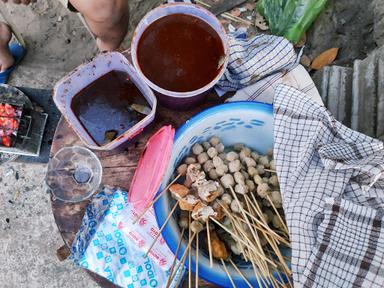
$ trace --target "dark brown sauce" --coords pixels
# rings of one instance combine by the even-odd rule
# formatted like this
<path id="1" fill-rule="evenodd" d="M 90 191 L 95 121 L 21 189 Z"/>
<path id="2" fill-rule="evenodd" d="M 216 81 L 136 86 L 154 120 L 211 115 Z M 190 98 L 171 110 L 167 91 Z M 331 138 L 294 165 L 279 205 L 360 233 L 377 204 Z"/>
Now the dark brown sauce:
<path id="1" fill-rule="evenodd" d="M 128 76 L 126 73 L 118 71 L 111 71 L 98 79 L 86 87 L 73 97 L 71 104 L 71 108 L 75 115 L 79 120 L 83 126 L 98 145 L 102 145 L 114 139 L 109 139 L 108 134 L 116 138 L 125 132 L 146 116 L 139 113 L 132 109 L 131 105 L 134 104 L 149 106 L 141 92 L 131 81 L 127 80 Z"/>
<path id="2" fill-rule="evenodd" d="M 189 15 L 181 14 L 173 14 L 159 19 L 152 23 L 144 32 L 139 41 L 138 48 L 138 62 L 143 73 L 147 78 L 160 87 L 169 91 L 182 92 L 186 92 L 196 90 L 203 87 L 212 81 L 218 74 L 220 70 L 224 55 L 224 48 L 221 39 L 215 30 L 206 23 L 198 18 Z"/>

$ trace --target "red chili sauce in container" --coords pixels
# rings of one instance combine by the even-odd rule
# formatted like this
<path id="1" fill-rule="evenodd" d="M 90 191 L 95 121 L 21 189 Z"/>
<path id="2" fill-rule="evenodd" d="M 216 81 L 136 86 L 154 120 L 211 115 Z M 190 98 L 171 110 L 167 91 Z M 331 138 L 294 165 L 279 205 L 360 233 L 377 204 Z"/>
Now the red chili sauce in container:
<path id="1" fill-rule="evenodd" d="M 139 64 L 145 76 L 157 85 L 165 89 L 177 92 L 186 92 L 195 90 L 205 86 L 213 80 L 219 73 L 222 63 L 224 55 L 224 48 L 220 38 L 213 28 L 203 21 L 193 16 L 182 14 L 173 14 L 159 19 L 152 23 L 144 32 L 140 39 L 138 49 L 138 56 Z"/>
<path id="2" fill-rule="evenodd" d="M 147 14 L 137 27 L 132 43 L 132 57 L 133 63 L 138 73 L 143 79 L 155 92 L 159 100 L 168 107 L 179 110 L 189 108 L 200 102 L 205 94 L 216 84 L 224 72 L 227 64 L 228 47 L 225 33 L 220 23 L 213 14 L 202 8 L 192 4 L 179 3 L 160 6 Z"/>
<path id="3" fill-rule="evenodd" d="M 79 137 L 90 149 L 108 151 L 113 150 L 134 138 L 142 132 L 144 128 L 154 120 L 157 103 L 156 97 L 153 92 L 137 73 L 134 68 L 123 54 L 116 52 L 109 52 L 100 54 L 87 63 L 81 65 L 64 77 L 55 85 L 53 98 L 56 105 L 71 127 Z"/>
<path id="4" fill-rule="evenodd" d="M 128 79 L 128 74 L 120 71 L 110 71 L 84 88 L 73 97 L 71 104 L 71 108 L 77 118 L 96 143 L 101 146 L 114 140 L 143 119 L 146 115 L 145 111 L 139 112 L 137 107 L 147 107 L 149 106 L 139 89 Z"/>

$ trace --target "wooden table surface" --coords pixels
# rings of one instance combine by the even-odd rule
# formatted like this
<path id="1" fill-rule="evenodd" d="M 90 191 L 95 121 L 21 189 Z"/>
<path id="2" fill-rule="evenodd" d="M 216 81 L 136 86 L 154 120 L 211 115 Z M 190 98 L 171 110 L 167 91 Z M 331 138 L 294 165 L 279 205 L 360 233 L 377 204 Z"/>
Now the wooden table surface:
<path id="1" fill-rule="evenodd" d="M 207 96 L 207 100 L 201 105 L 193 109 L 186 112 L 173 111 L 160 106 L 157 110 L 154 122 L 149 126 L 138 136 L 133 141 L 117 151 L 105 152 L 95 152 L 102 164 L 103 168 L 103 174 L 102 183 L 107 185 L 118 186 L 129 190 L 131 180 L 133 176 L 140 156 L 144 148 L 149 137 L 164 125 L 170 124 L 177 128 L 192 116 L 198 112 L 208 107 L 219 104 L 222 100 L 217 97 L 213 92 Z M 51 203 L 55 221 L 67 248 L 70 247 L 81 224 L 85 209 L 89 201 L 85 201 L 73 204 L 51 199 Z M 51 149 L 51 157 L 62 147 L 77 145 L 84 146 L 84 145 L 62 116 L 57 126 Z M 103 288 L 117 287 L 107 280 L 87 270 L 91 277 Z M 214 287 L 201 280 L 198 287 Z M 187 287 L 187 281 L 185 281 L 183 287 Z"/>

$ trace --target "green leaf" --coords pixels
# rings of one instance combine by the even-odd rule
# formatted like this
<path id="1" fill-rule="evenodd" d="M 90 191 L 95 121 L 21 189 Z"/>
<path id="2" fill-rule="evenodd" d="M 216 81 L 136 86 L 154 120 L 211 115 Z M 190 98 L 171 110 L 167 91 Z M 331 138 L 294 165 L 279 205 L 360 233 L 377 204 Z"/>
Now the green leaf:
<path id="1" fill-rule="evenodd" d="M 285 37 L 293 43 L 297 43 L 313 22 L 324 9 L 328 0 L 259 0 L 257 7 L 258 11 L 265 17 L 269 25 L 272 34 Z"/>

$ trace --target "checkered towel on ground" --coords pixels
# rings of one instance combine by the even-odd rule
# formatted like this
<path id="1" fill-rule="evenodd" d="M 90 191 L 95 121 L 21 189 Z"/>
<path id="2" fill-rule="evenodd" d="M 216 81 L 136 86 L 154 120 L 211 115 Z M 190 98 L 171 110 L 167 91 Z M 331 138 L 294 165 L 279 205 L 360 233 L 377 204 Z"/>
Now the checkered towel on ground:
<path id="1" fill-rule="evenodd" d="M 306 94 L 286 85 L 279 85 L 276 90 L 274 106 L 274 139 L 275 143 L 274 150 L 278 175 L 283 196 L 283 204 L 292 244 L 292 265 L 295 287 L 384 287 L 384 147 L 382 142 L 349 129 L 338 122 L 325 108 L 309 98 Z"/>

